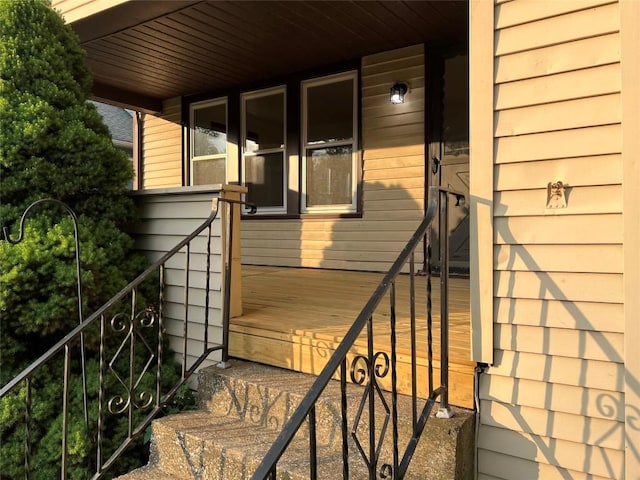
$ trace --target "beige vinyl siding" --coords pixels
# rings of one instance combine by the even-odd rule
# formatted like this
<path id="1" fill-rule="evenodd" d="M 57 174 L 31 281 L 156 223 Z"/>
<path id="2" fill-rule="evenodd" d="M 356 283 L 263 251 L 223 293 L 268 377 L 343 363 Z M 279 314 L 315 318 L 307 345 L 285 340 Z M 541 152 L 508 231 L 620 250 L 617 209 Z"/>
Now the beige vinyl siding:
<path id="1" fill-rule="evenodd" d="M 509 479 L 598 478 L 621 479 L 624 475 L 624 368 L 623 223 L 619 9 L 617 2 L 598 0 L 537 1 L 516 0 L 495 5 L 494 121 L 493 270 L 494 361 L 480 387 L 480 420 L 478 452 L 479 478 Z M 547 183 L 562 180 L 567 186 L 567 208 L 547 209 Z"/>
<path id="2" fill-rule="evenodd" d="M 182 141 L 181 118 L 181 98 L 174 98 L 163 101 L 163 112 L 157 115 L 145 114 L 143 126 L 143 189 L 178 187 L 182 185 Z"/>
<path id="3" fill-rule="evenodd" d="M 362 218 L 329 219 L 307 215 L 298 220 L 267 220 L 253 219 L 244 221 L 242 227 L 242 261 L 246 264 L 382 271 L 387 269 L 406 243 L 422 218 L 424 201 L 424 50 L 421 45 L 364 57 L 362 61 L 362 121 L 363 213 Z M 389 88 L 397 79 L 409 82 L 410 90 L 403 105 L 392 105 L 389 101 Z"/>
<path id="4" fill-rule="evenodd" d="M 212 199 L 220 195 L 219 191 L 194 188 L 185 189 L 181 188 L 139 191 L 134 197 L 139 208 L 140 219 L 135 228 L 136 248 L 153 261 L 158 259 L 202 224 L 212 211 Z M 191 365 L 196 358 L 203 352 L 205 306 L 206 230 L 191 245 L 190 261 L 191 273 L 189 283 L 189 322 L 187 354 L 187 366 Z M 178 355 L 184 354 L 184 348 L 182 343 L 185 313 L 184 308 L 185 256 L 184 251 L 166 263 L 165 312 L 164 324 L 170 339 L 170 347 Z M 209 339 L 211 343 L 222 343 L 222 296 L 221 292 L 222 272 L 222 260 L 221 221 L 217 217 L 213 226 L 209 308 L 209 322 L 214 328 L 209 330 Z M 211 365 L 219 358 L 214 355 L 203 365 Z"/>

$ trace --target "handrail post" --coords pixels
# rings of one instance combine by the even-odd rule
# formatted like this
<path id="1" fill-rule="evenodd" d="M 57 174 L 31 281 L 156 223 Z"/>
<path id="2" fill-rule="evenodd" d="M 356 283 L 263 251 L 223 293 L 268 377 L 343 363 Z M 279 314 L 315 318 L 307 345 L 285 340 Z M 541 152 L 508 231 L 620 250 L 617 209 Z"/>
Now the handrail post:
<path id="1" fill-rule="evenodd" d="M 441 343 L 440 347 L 441 353 L 440 365 L 441 375 L 441 385 L 440 406 L 436 416 L 438 418 L 451 418 L 453 414 L 448 401 L 448 393 L 449 389 L 448 378 L 449 343 L 448 306 L 449 270 L 449 229 L 448 214 L 449 192 L 442 190 L 439 193 L 439 228 L 440 246 L 439 250 L 440 256 L 440 286 L 441 290 L 440 297 Z"/>
<path id="2" fill-rule="evenodd" d="M 219 202 L 227 204 L 223 210 L 222 220 L 223 260 L 223 298 L 222 327 L 223 345 L 221 362 L 217 363 L 219 368 L 227 368 L 229 356 L 229 329 L 230 319 L 242 315 L 242 296 L 240 238 L 241 207 L 244 203 L 241 196 L 247 193 L 247 187 L 225 185 L 222 190 Z M 254 207 L 251 207 L 251 213 L 255 212 Z"/>

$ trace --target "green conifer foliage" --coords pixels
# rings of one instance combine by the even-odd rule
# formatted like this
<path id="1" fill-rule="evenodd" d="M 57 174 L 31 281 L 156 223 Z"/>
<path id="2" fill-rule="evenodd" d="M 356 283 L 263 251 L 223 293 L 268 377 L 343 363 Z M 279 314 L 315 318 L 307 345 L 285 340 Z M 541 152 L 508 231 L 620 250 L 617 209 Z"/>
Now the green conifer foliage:
<path id="1" fill-rule="evenodd" d="M 94 106 L 85 102 L 90 94 L 91 76 L 76 35 L 46 0 L 0 0 L 0 199 L 0 221 L 16 238 L 20 216 L 29 203 L 42 198 L 54 198 L 67 204 L 77 213 L 80 224 L 85 318 L 134 278 L 144 268 L 144 261 L 132 253 L 133 241 L 122 229 L 133 220 L 134 204 L 125 193 L 132 176 L 132 167 L 126 155 L 113 146 L 108 130 Z M 26 224 L 24 241 L 16 246 L 0 240 L 0 386 L 4 384 L 78 324 L 72 219 L 61 208 L 37 206 Z M 55 364 L 34 378 L 34 430 L 32 434 L 32 466 L 37 478 L 59 478 L 59 436 L 54 427 L 60 424 L 60 364 Z M 24 390 L 0 402 L 0 478 L 23 478 L 23 402 Z M 70 424 L 72 478 L 86 478 L 86 460 L 90 447 L 82 422 Z M 90 385 L 95 384 L 97 376 L 97 343 L 88 341 Z M 72 403 L 80 401 L 80 385 L 73 385 Z"/>

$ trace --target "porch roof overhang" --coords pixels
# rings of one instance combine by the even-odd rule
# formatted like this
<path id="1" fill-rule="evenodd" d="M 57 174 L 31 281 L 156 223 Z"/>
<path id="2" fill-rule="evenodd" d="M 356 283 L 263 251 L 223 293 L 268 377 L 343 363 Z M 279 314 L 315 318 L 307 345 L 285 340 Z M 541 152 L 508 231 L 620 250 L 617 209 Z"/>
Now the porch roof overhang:
<path id="1" fill-rule="evenodd" d="M 93 74 L 95 98 L 144 111 L 160 111 L 163 99 L 207 92 L 219 92 L 359 58 L 369 54 L 421 43 L 438 46 L 464 43 L 466 38 L 468 1 L 458 1 L 219 1 L 168 0 L 164 1 L 123 1 L 112 7 L 72 21 L 71 25 L 79 36 Z"/>

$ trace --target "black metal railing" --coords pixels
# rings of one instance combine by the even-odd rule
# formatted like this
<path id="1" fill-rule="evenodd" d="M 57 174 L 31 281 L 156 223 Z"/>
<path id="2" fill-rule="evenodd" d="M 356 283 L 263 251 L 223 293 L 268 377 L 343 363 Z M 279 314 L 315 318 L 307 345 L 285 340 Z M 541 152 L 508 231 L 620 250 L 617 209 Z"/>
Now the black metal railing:
<path id="1" fill-rule="evenodd" d="M 339 378 L 341 395 L 342 477 L 348 480 L 353 449 L 359 452 L 357 470 L 361 472 L 364 464 L 370 480 L 377 478 L 404 478 L 428 419 L 437 401 L 441 405 L 436 415 L 447 418 L 452 415 L 448 400 L 449 387 L 448 382 L 448 235 L 440 235 L 440 331 L 440 387 L 433 387 L 433 326 L 431 298 L 430 253 L 427 257 L 425 303 L 426 307 L 426 338 L 422 339 L 426 345 L 428 374 L 426 378 L 428 393 L 419 411 L 417 360 L 418 336 L 415 287 L 415 253 L 434 219 L 439 219 L 439 232 L 448 232 L 448 214 L 450 197 L 458 204 L 465 199 L 461 194 L 436 187 L 430 187 L 428 205 L 424 219 L 380 283 L 311 387 L 254 473 L 253 479 L 276 479 L 279 461 L 299 431 L 304 442 L 309 441 L 309 478 L 318 479 L 318 452 L 319 448 L 316 432 L 316 406 L 330 380 Z M 408 264 L 409 278 L 411 377 L 411 400 L 412 422 L 409 436 L 400 443 L 398 412 L 398 364 L 396 298 L 396 281 Z M 389 352 L 374 348 L 374 314 L 387 294 L 390 300 L 389 319 Z M 365 386 L 357 411 L 350 417 L 347 411 L 348 375 L 352 383 Z M 367 353 L 354 355 L 356 342 L 366 328 Z M 391 421 L 391 453 L 382 461 L 381 453 L 389 425 Z M 381 379 L 391 374 L 390 394 L 384 394 Z M 339 469 L 333 464 L 332 475 L 336 475 Z M 382 413 L 376 413 L 376 405 Z"/>
<path id="2" fill-rule="evenodd" d="M 71 385 L 81 376 L 85 425 L 82 434 L 89 437 L 94 452 L 88 465 L 81 466 L 95 479 L 100 478 L 111 468 L 126 449 L 138 438 L 195 371 L 214 352 L 219 352 L 223 361 L 228 358 L 229 288 L 222 288 L 222 327 L 211 324 L 212 260 L 213 227 L 221 202 L 228 204 L 230 226 L 226 230 L 225 272 L 226 284 L 231 283 L 232 239 L 235 204 L 245 204 L 237 199 L 215 198 L 212 213 L 200 226 L 85 320 L 82 316 L 82 287 L 80 269 L 80 243 L 76 234 L 76 254 L 78 285 L 79 325 L 19 374 L 0 389 L 0 400 L 12 394 L 24 400 L 24 464 L 25 478 L 31 478 L 32 431 L 35 427 L 33 410 L 37 402 L 33 386 L 41 371 L 56 362 L 62 365 L 60 448 L 60 478 L 67 479 L 70 459 L 76 454 L 69 451 L 72 434 L 69 430 L 75 413 L 70 410 Z M 180 368 L 172 372 L 167 371 L 166 353 L 167 341 L 165 321 L 169 270 L 174 297 L 176 289 L 182 289 L 182 304 L 173 315 L 182 316 L 182 351 L 179 355 Z M 90 343 L 99 350 L 99 358 L 95 366 L 99 371 L 99 386 L 87 386 L 84 342 Z M 199 321 L 193 321 L 189 295 L 195 291 L 204 292 L 203 313 Z M 189 329 L 195 325 L 199 329 L 195 336 L 202 339 L 202 348 L 196 348 L 189 340 Z M 44 199 L 30 206 L 22 216 L 19 239 L 13 241 L 5 231 L 5 239 L 15 244 L 21 240 L 25 215 L 37 204 L 52 200 Z M 119 430 L 124 431 L 122 442 L 113 443 L 115 420 L 120 421 Z M 78 360 L 74 353 L 80 344 L 81 368 L 77 367 Z M 185 272 L 181 283 L 175 281 L 179 271 Z M 77 226 L 76 216 L 67 206 L 63 205 L 72 216 Z M 214 329 L 220 341 L 213 343 Z M 172 308 L 176 308 L 176 298 L 171 298 Z M 198 263 L 197 271 L 191 267 Z"/>

